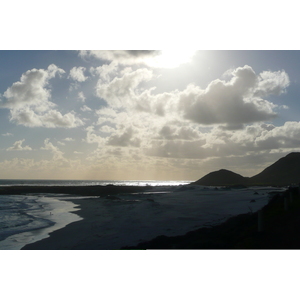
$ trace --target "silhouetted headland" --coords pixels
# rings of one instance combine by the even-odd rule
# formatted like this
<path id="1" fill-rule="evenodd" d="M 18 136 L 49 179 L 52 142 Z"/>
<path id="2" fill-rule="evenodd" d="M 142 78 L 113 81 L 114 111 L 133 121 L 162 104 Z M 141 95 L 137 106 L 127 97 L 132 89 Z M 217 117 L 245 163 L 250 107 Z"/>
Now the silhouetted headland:
<path id="1" fill-rule="evenodd" d="M 232 186 L 236 185 L 251 186 L 287 186 L 300 183 L 300 152 L 295 152 L 287 155 L 274 163 L 255 176 L 249 177 L 244 177 L 238 174 L 231 171 L 222 169 L 218 171 L 212 172 L 191 184 L 210 186 Z"/>

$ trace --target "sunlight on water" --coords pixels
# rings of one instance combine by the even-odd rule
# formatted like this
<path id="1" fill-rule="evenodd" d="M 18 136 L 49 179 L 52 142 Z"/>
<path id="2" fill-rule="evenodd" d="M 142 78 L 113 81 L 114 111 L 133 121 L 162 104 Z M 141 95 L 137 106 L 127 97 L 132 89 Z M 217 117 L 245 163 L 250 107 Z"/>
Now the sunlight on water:
<path id="1" fill-rule="evenodd" d="M 191 181 L 167 181 L 145 180 L 134 180 L 126 181 L 104 180 L 0 180 L 0 186 L 14 186 L 12 185 L 25 186 L 84 186 L 97 185 L 104 186 L 108 185 L 125 186 L 175 186 L 187 184 L 191 183 Z"/>

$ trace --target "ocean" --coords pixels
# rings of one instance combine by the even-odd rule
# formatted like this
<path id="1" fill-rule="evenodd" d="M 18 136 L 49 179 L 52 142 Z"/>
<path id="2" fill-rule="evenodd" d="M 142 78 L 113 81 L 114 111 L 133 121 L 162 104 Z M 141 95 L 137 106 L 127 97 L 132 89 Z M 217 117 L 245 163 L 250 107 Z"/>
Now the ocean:
<path id="1" fill-rule="evenodd" d="M 69 186 L 82 185 L 105 185 L 109 184 L 120 185 L 151 186 L 151 190 L 147 192 L 121 195 L 116 199 L 97 199 L 97 208 L 101 212 L 97 224 L 103 233 L 101 241 L 101 249 L 117 249 L 123 246 L 134 245 L 141 241 L 152 239 L 159 235 L 180 235 L 200 227 L 214 225 L 224 221 L 230 217 L 242 213 L 255 212 L 268 203 L 271 192 L 283 190 L 271 187 L 255 187 L 231 190 L 218 188 L 209 188 L 201 186 L 190 186 L 188 181 L 98 181 L 50 180 L 0 180 L 0 186 L 27 185 L 65 185 Z M 26 245 L 48 237 L 50 232 L 63 228 L 68 224 L 83 219 L 75 213 L 80 209 L 71 201 L 77 199 L 83 200 L 94 198 L 89 196 L 84 197 L 56 194 L 29 194 L 27 195 L 0 195 L 0 250 L 18 250 Z"/>
<path id="2" fill-rule="evenodd" d="M 107 185 L 126 186 L 176 186 L 190 183 L 192 181 L 168 181 L 146 180 L 133 180 L 127 181 L 105 180 L 10 180 L 2 179 L 0 182 L 0 186 L 11 186 L 15 185 L 24 186 L 24 185 L 29 186 L 83 186 L 98 185 L 103 186 Z"/>

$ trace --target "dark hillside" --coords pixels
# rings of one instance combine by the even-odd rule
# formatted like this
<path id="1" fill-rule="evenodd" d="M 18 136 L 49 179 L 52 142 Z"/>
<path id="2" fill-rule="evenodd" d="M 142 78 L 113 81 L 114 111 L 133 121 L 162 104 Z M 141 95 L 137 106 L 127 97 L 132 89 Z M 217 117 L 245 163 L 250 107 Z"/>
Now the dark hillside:
<path id="1" fill-rule="evenodd" d="M 192 184 L 211 186 L 221 186 L 244 185 L 246 186 L 265 185 L 281 186 L 298 185 L 300 182 L 300 152 L 295 152 L 287 155 L 271 165 L 265 169 L 260 173 L 250 178 L 242 176 L 238 174 L 228 170 L 223 170 L 225 169 L 209 173 Z"/>
<path id="2" fill-rule="evenodd" d="M 219 186 L 238 185 L 243 185 L 247 184 L 247 182 L 248 178 L 242 176 L 229 170 L 221 169 L 221 170 L 209 173 L 194 183 L 195 184 L 199 185 L 212 186 Z"/>
<path id="3" fill-rule="evenodd" d="M 300 184 L 300 152 L 295 152 L 287 155 L 268 167 L 260 173 L 250 178 L 251 185 L 277 185 L 284 186 L 294 184 Z"/>

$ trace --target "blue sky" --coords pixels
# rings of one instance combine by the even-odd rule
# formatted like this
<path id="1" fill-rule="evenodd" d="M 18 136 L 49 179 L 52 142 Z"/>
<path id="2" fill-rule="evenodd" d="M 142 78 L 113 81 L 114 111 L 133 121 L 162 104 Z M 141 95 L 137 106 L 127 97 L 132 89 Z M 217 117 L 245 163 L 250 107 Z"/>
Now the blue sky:
<path id="1" fill-rule="evenodd" d="M 128 180 L 142 179 L 175 180 L 195 180 L 209 172 L 222 168 L 226 168 L 246 176 L 254 175 L 279 158 L 292 151 L 299 151 L 300 141 L 299 105 L 300 85 L 300 51 L 195 50 L 135 51 L 74 51 L 63 50 L 55 51 L 16 51 L 2 50 L 0 54 L 0 177 L 16 179 L 103 179 Z"/>

